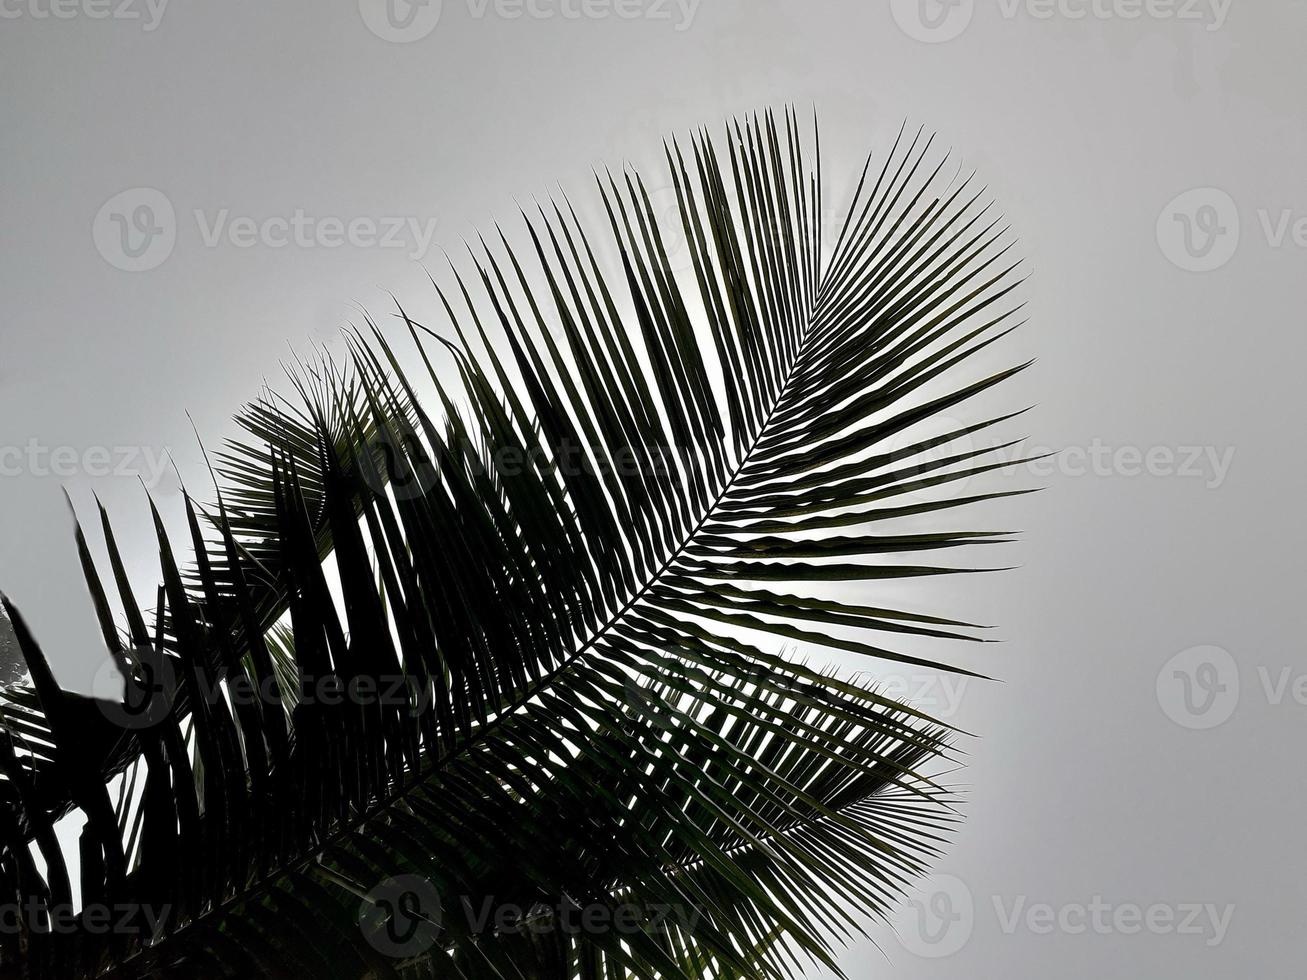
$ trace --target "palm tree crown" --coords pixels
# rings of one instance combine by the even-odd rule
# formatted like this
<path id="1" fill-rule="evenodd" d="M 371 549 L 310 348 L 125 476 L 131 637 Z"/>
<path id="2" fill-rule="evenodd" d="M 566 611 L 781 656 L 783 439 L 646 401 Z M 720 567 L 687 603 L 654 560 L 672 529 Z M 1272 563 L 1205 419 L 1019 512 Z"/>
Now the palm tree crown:
<path id="1" fill-rule="evenodd" d="M 145 614 L 128 581 L 107 516 L 99 516 L 108 565 L 98 569 L 81 528 L 76 538 L 109 653 L 128 682 L 122 705 L 63 692 L 18 611 L 4 602 L 32 679 L 6 695 L 0 739 L 0 883 L 6 904 L 36 910 L 0 939 L 7 967 L 30 977 L 781 977 L 832 959 L 833 944 L 891 904 L 936 850 L 955 813 L 932 774 L 947 728 L 857 679 L 814 668 L 779 648 L 794 644 L 931 668 L 944 665 L 894 649 L 896 638 L 979 639 L 977 628 L 936 615 L 850 600 L 883 581 L 966 570 L 917 555 L 1003 541 L 1004 533 L 929 529 L 948 510 L 1017 491 L 964 491 L 969 478 L 1007 464 L 966 439 L 1012 417 L 980 418 L 928 437 L 913 434 L 1021 369 L 974 373 L 975 356 L 1015 326 L 1017 276 L 1002 222 L 924 133 L 902 133 L 882 162 L 868 161 L 839 234 L 825 234 L 819 150 L 789 110 L 728 125 L 722 152 L 704 131 L 665 146 L 686 270 L 678 276 L 645 183 L 631 170 L 598 179 L 608 227 L 602 240 L 586 230 L 565 198 L 525 215 L 521 242 L 499 233 L 433 284 L 444 318 L 428 325 L 398 309 L 395 331 L 368 322 L 351 333 L 348 364 L 307 364 L 294 372 L 295 398 L 264 397 L 238 416 L 248 436 L 215 455 L 218 492 L 210 507 L 186 500 L 192 558 L 181 562 L 155 511 L 163 582 Z M 74 812 L 86 818 L 76 861 L 61 853 L 54 825 Z M 123 916 L 105 931 L 91 917 L 105 906 Z"/>

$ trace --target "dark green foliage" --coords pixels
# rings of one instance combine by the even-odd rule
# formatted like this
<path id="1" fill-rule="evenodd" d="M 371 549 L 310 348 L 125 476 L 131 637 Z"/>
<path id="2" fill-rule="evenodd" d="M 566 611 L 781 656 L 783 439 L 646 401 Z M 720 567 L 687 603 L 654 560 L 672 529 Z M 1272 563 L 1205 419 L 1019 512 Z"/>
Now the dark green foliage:
<path id="1" fill-rule="evenodd" d="M 954 489 L 997 463 L 952 445 L 1011 416 L 981 420 L 926 439 L 911 436 L 917 423 L 946 414 L 1015 372 L 968 374 L 971 357 L 1011 329 L 1016 279 L 1000 225 L 969 180 L 949 179 L 925 137 L 901 137 L 880 167 L 866 170 L 836 243 L 823 242 L 820 172 L 790 112 L 730 126 L 721 156 L 704 132 L 666 149 L 691 271 L 677 279 L 643 182 L 633 172 L 598 180 L 614 254 L 595 243 L 565 200 L 528 216 L 520 249 L 501 236 L 436 288 L 447 322 L 429 328 L 399 311 L 395 331 L 355 331 L 348 365 L 318 364 L 296 372 L 297 401 L 262 400 L 239 416 L 251 439 L 217 455 L 220 492 L 207 509 L 187 499 L 189 561 L 156 520 L 163 577 L 150 626 L 130 590 L 107 517 L 99 522 L 111 569 L 103 578 L 79 529 L 77 541 L 109 654 L 131 680 L 127 709 L 61 691 L 18 612 L 5 603 L 32 680 L 8 693 L 0 742 L 0 903 L 67 904 L 76 867 L 83 902 L 134 910 L 124 926 L 98 936 L 84 914 L 73 929 L 0 936 L 7 971 L 30 977 L 750 977 L 798 975 L 872 914 L 884 914 L 935 851 L 954 814 L 930 775 L 946 730 L 870 688 L 775 652 L 782 642 L 931 666 L 891 647 L 895 638 L 977 639 L 976 629 L 944 618 L 842 600 L 829 585 L 958 572 L 918 554 L 1006 540 L 1002 533 L 894 529 L 896 523 L 1007 494 Z M 76 810 L 87 817 L 76 862 L 59 853 L 53 823 Z"/>

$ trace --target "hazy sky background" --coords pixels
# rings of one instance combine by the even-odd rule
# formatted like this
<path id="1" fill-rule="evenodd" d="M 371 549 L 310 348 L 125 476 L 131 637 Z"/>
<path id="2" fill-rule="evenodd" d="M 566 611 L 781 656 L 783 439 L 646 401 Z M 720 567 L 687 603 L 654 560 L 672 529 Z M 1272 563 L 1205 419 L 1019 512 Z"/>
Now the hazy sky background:
<path id="1" fill-rule="evenodd" d="M 366 1 L 209 4 L 72 0 L 53 18 L 49 0 L 0 0 L 0 585 L 28 615 L 66 685 L 88 691 L 104 657 L 76 563 L 63 485 L 87 519 L 95 491 L 111 509 L 144 600 L 158 575 L 141 476 L 180 531 L 176 469 L 203 497 L 206 477 L 186 412 L 210 444 L 235 432 L 229 418 L 293 350 L 342 349 L 336 331 L 363 306 L 385 316 L 389 289 L 422 314 L 435 308 L 421 265 L 560 183 L 575 200 L 587 198 L 591 168 L 628 160 L 657 173 L 664 134 L 787 100 L 820 110 L 831 205 L 842 205 L 867 148 L 884 148 L 903 119 L 932 126 L 980 172 L 1030 258 L 1030 325 L 1008 344 L 1005 359 L 1040 358 L 1004 396 L 1005 404 L 1039 403 L 1024 426 L 1032 447 L 1064 451 L 1038 478 L 1049 490 L 988 511 L 989 524 L 1027 531 L 1002 559 L 1020 570 L 936 586 L 937 609 L 999 625 L 1008 643 L 988 649 L 983 667 L 1004 683 L 950 688 L 927 676 L 904 682 L 970 732 L 967 822 L 913 908 L 843 957 L 853 978 L 1299 977 L 1307 948 L 1302 761 L 1304 601 L 1303 306 L 1307 265 L 1307 130 L 1302 103 L 1307 7 L 1282 0 L 1042 0 L 846 2 L 750 0 L 443 1 L 418 9 Z M 314 219 L 309 245 L 241 244 L 243 226 L 298 214 Z M 400 222 L 399 247 L 330 244 L 339 233 L 319 220 Z M 174 218 L 139 256 L 131 246 L 171 208 Z"/>

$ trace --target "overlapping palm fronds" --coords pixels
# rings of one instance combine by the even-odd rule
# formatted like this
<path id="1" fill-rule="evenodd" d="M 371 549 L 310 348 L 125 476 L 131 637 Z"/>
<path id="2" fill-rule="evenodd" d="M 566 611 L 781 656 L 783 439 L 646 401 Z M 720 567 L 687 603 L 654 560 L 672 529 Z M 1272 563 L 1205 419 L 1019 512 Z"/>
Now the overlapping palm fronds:
<path id="1" fill-rule="evenodd" d="M 833 943 L 890 906 L 935 851 L 954 813 L 930 773 L 947 733 L 911 708 L 778 651 L 783 644 L 932 666 L 894 647 L 904 637 L 975 639 L 975 629 L 934 614 L 883 607 L 876 582 L 964 570 L 915 555 L 1005 540 L 999 533 L 894 528 L 1004 493 L 957 489 L 1002 462 L 957 444 L 1009 417 L 982 418 L 926 439 L 912 436 L 919 423 L 953 412 L 1020 369 L 976 374 L 974 356 L 1014 326 L 1016 275 L 1000 220 L 923 134 L 901 135 L 883 161 L 868 164 L 837 240 L 823 242 L 820 165 L 790 112 L 730 125 L 720 152 L 704 131 L 666 149 L 691 271 L 678 279 L 643 181 L 632 171 L 598 181 L 609 228 L 596 238 L 564 199 L 526 216 L 522 241 L 481 242 L 468 266 L 434 282 L 444 319 L 353 332 L 349 364 L 300 371 L 295 403 L 265 398 L 240 416 L 252 438 L 217 457 L 220 492 L 209 508 L 187 501 L 193 562 L 181 560 L 156 513 L 163 584 L 143 614 L 103 518 L 110 573 L 103 577 L 80 530 L 78 540 L 108 652 L 130 682 L 123 706 L 61 691 L 19 612 L 6 604 L 33 681 L 7 698 L 0 742 L 0 905 L 82 911 L 54 929 L 43 911 L 0 938 L 6 970 L 27 977 L 784 977 L 833 959 Z M 76 857 L 61 853 L 54 824 L 69 814 L 86 818 Z M 103 907 L 122 911 L 121 927 L 98 932 L 89 916 Z M 868 599 L 852 603 L 829 583 L 860 583 Z"/>

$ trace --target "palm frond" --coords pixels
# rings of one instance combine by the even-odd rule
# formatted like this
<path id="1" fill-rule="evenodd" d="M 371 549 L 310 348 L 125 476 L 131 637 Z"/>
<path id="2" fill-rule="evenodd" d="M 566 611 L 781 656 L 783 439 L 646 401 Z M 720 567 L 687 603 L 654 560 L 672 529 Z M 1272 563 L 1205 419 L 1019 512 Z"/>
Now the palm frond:
<path id="1" fill-rule="evenodd" d="M 841 596 L 872 594 L 878 582 L 976 570 L 923 555 L 1008 541 L 1006 532 L 902 528 L 1011 491 L 964 492 L 968 479 L 1010 463 L 952 445 L 1011 419 L 1008 413 L 919 438 L 913 427 L 970 403 L 1022 368 L 976 372 L 977 356 L 1016 326 L 1018 277 L 1003 222 L 924 133 L 901 134 L 876 168 L 869 159 L 836 242 L 823 241 L 821 165 L 790 110 L 729 124 L 720 151 L 705 130 L 664 146 L 692 273 L 678 280 L 644 182 L 632 169 L 596 178 L 608 235 L 587 231 L 566 197 L 524 214 L 521 242 L 502 231 L 432 283 L 444 318 L 425 324 L 398 307 L 394 332 L 370 320 L 351 334 L 349 363 L 299 366 L 293 402 L 269 394 L 239 416 L 250 438 L 215 456 L 220 492 L 210 508 L 186 501 L 193 563 L 184 567 L 155 512 L 163 580 L 151 631 L 127 581 L 107 517 L 101 520 L 117 599 L 111 601 L 79 528 L 78 544 L 109 653 L 145 702 L 138 713 L 61 691 L 19 612 L 4 602 L 33 679 L 3 704 L 0 884 L 7 900 L 47 907 L 70 902 L 69 871 L 52 828 L 74 810 L 86 817 L 77 866 L 84 909 L 72 934 L 25 927 L 0 945 L 31 976 L 783 977 L 833 959 L 833 944 L 890 906 L 938 848 L 956 813 L 930 773 L 946 742 L 946 729 L 867 684 L 807 666 L 781 644 L 942 669 L 937 659 L 899 648 L 903 639 L 979 641 L 979 629 L 943 616 Z M 95 904 L 131 907 L 130 929 L 97 936 L 85 912 Z M 397 879 L 433 906 L 420 914 L 386 904 Z M 573 928 L 576 909 L 605 920 Z M 396 943 L 396 925 L 426 943 Z"/>

